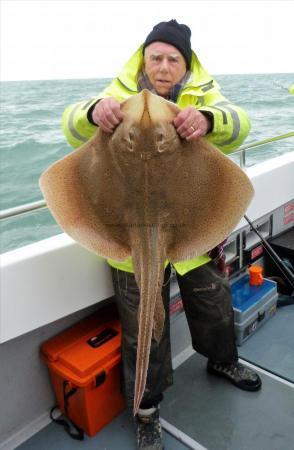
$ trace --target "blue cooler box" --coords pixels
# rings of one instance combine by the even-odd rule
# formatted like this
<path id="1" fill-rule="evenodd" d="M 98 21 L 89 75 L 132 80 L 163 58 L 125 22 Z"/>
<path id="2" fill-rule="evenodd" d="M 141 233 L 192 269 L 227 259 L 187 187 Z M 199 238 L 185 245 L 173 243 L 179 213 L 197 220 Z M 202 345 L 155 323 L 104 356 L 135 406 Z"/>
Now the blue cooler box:
<path id="1" fill-rule="evenodd" d="M 236 281 L 232 283 L 231 287 L 233 300 L 234 317 L 237 345 L 240 346 L 254 333 L 271 317 L 275 314 L 277 307 L 277 298 L 278 300 L 277 286 L 275 282 L 264 278 L 263 284 L 259 286 L 251 286 L 249 283 L 249 275 L 245 275 Z"/>

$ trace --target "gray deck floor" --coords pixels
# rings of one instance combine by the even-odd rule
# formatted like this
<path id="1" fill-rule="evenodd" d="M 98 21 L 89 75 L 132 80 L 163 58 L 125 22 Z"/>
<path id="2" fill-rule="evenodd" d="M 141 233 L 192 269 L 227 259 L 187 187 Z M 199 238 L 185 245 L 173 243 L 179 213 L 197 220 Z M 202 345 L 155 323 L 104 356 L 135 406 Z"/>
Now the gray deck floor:
<path id="1" fill-rule="evenodd" d="M 294 410 L 294 388 L 265 374 L 261 374 L 263 385 L 262 390 L 256 393 L 242 391 L 233 386 L 225 380 L 206 373 L 206 359 L 196 353 L 175 371 L 174 385 L 166 391 L 164 400 L 161 407 L 161 417 L 209 450 L 289 450 L 293 448 Z M 77 449 L 94 450 L 135 450 L 135 444 L 134 429 L 131 414 L 124 412 L 94 437 L 90 438 L 86 437 L 82 443 L 71 439 L 62 428 L 55 424 L 51 424 L 20 446 L 17 450 L 72 450 Z M 164 431 L 165 450 L 185 450 L 189 448 Z"/>
<path id="2" fill-rule="evenodd" d="M 206 374 L 205 369 L 206 362 L 205 358 L 195 354 L 176 370 L 174 385 L 166 392 L 165 399 L 162 405 L 162 417 L 206 448 L 210 450 L 293 450 L 294 409 L 294 387 L 282 383 L 264 374 L 261 374 L 263 385 L 260 392 L 243 392 L 227 382 L 227 380 Z"/>
<path id="3" fill-rule="evenodd" d="M 125 411 L 110 424 L 102 429 L 98 434 L 91 438 L 86 435 L 84 441 L 78 441 L 74 440 L 67 435 L 62 427 L 52 423 L 46 427 L 23 444 L 16 448 L 19 450 L 105 450 L 136 450 L 135 431 L 131 415 Z M 166 450 L 187 450 L 188 448 L 164 431 L 164 440 Z"/>
<path id="4" fill-rule="evenodd" d="M 267 322 L 239 348 L 239 356 L 255 364 L 294 382 L 294 305 L 287 305 L 278 309 L 276 314 Z"/>
<path id="5" fill-rule="evenodd" d="M 262 390 L 256 393 L 242 391 L 232 385 L 225 380 L 205 373 L 206 359 L 196 353 L 174 371 L 174 385 L 166 391 L 161 407 L 161 417 L 194 440 L 196 449 L 198 443 L 209 450 L 293 450 L 294 410 L 294 385 L 274 378 L 270 374 L 260 373 L 263 383 Z M 277 314 L 266 323 L 239 348 L 240 357 L 294 381 L 294 305 L 278 309 Z M 72 450 L 77 449 L 92 450 L 136 450 L 135 433 L 132 416 L 126 411 L 92 438 L 86 436 L 83 442 L 75 441 L 66 434 L 62 427 L 52 423 L 23 444 L 17 450 Z M 188 448 L 168 433 L 164 432 L 165 450 L 184 450 Z"/>

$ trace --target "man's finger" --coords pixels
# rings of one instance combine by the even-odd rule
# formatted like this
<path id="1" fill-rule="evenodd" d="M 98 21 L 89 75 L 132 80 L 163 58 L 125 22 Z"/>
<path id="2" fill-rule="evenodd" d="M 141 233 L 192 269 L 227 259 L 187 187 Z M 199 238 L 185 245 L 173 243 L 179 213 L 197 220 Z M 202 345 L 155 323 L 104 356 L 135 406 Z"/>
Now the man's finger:
<path id="1" fill-rule="evenodd" d="M 199 129 L 196 130 L 196 131 L 186 137 L 187 142 L 188 141 L 191 141 L 203 136 L 204 134 L 203 130 Z"/>
<path id="2" fill-rule="evenodd" d="M 110 126 L 105 123 L 104 121 L 100 121 L 99 125 L 101 129 L 107 133 L 113 133 L 114 130 L 114 126 Z"/>
<path id="3" fill-rule="evenodd" d="M 114 126 L 113 125 L 107 118 L 103 105 L 102 104 L 96 109 L 95 109 L 92 115 L 92 117 L 95 123 L 101 127 L 102 129 L 106 128 L 110 129 Z"/>
<path id="4" fill-rule="evenodd" d="M 187 109 L 180 111 L 175 118 L 173 122 L 176 128 L 180 126 L 187 118 L 190 114 L 192 112 L 188 109 Z"/>
<path id="5" fill-rule="evenodd" d="M 178 133 L 181 135 L 184 134 L 190 134 L 191 132 L 191 128 L 193 127 L 195 132 L 198 126 L 197 121 L 194 116 L 190 115 L 179 127 L 176 128 Z M 193 132 L 193 129 L 192 130 Z"/>
<path id="6" fill-rule="evenodd" d="M 115 116 L 118 119 L 119 123 L 122 119 L 123 118 L 119 103 L 114 103 L 112 106 L 112 110 Z"/>
<path id="7" fill-rule="evenodd" d="M 107 124 L 110 126 L 114 126 L 118 124 L 120 121 L 115 114 L 112 108 L 108 105 L 102 105 L 103 109 L 102 111 L 103 115 L 102 120 Z"/>

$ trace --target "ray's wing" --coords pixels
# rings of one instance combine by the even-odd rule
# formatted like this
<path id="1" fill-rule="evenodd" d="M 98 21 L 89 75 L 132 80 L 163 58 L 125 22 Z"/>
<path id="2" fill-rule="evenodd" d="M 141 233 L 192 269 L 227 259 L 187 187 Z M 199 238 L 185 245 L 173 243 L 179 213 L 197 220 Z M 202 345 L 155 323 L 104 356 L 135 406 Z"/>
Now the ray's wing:
<path id="1" fill-rule="evenodd" d="M 126 241 L 121 238 L 125 234 L 119 225 L 121 217 L 114 217 L 113 211 L 120 211 L 121 207 L 120 192 L 112 193 L 111 173 L 104 163 L 106 158 L 100 156 L 106 152 L 102 146 L 103 142 L 98 130 L 97 134 L 83 146 L 69 155 L 50 166 L 42 175 L 39 182 L 40 187 L 48 206 L 57 222 L 66 233 L 83 246 L 101 256 L 118 260 L 125 260 L 131 253 Z"/>
<path id="2" fill-rule="evenodd" d="M 170 202 L 173 206 L 173 219 L 176 225 L 173 232 L 173 240 L 167 251 L 167 257 L 172 263 L 196 257 L 204 254 L 228 237 L 243 216 L 252 198 L 254 191 L 251 183 L 248 177 L 235 163 L 204 139 L 200 139 L 183 145 L 181 170 L 177 172 L 177 176 L 173 179 L 169 189 L 170 195 Z"/>

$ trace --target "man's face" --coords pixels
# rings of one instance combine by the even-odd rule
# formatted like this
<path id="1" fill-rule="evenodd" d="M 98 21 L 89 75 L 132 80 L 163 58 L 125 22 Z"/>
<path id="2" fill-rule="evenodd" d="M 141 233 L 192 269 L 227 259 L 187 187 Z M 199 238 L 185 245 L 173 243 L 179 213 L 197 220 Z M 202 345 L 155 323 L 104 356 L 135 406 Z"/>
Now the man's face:
<path id="1" fill-rule="evenodd" d="M 175 85 L 182 79 L 186 72 L 186 63 L 184 57 L 177 48 L 169 44 L 162 42 L 155 42 L 146 47 L 144 57 L 144 65 L 145 71 L 152 85 L 160 96 L 166 96 Z"/>

